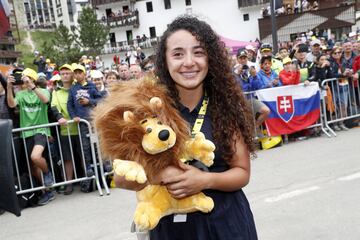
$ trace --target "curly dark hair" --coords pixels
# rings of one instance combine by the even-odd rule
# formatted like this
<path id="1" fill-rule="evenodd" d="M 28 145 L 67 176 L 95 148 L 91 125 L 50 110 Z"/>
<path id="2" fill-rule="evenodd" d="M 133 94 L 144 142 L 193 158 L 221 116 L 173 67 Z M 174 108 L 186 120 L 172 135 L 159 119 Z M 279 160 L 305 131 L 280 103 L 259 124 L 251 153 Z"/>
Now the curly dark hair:
<path id="1" fill-rule="evenodd" d="M 211 114 L 214 140 L 219 150 L 221 151 L 225 161 L 229 163 L 234 153 L 235 148 L 234 133 L 236 133 L 238 137 L 242 137 L 250 153 L 254 156 L 255 145 L 254 144 L 254 123 L 250 107 L 232 73 L 226 48 L 217 35 L 207 23 L 189 15 L 185 15 L 177 18 L 170 24 L 164 33 L 158 45 L 156 57 L 155 71 L 159 78 L 161 83 L 165 84 L 168 88 L 172 98 L 179 104 L 179 96 L 174 82 L 167 68 L 166 59 L 166 51 L 167 39 L 175 32 L 179 30 L 185 30 L 191 33 L 200 43 L 207 52 L 209 69 L 207 75 L 204 80 L 204 86 L 205 90 L 209 96 L 210 104 L 209 113 Z"/>

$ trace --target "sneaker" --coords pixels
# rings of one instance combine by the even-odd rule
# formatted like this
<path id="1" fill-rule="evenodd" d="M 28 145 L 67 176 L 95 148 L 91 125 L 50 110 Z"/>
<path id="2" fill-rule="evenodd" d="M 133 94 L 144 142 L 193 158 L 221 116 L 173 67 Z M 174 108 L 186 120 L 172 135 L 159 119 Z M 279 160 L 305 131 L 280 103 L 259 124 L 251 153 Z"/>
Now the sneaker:
<path id="1" fill-rule="evenodd" d="M 51 191 L 46 191 L 48 192 L 44 192 L 40 197 L 38 201 L 38 205 L 42 206 L 47 204 L 51 201 L 55 199 L 55 196 L 53 192 Z"/>
<path id="2" fill-rule="evenodd" d="M 339 127 L 341 130 L 348 131 L 349 130 L 344 124 L 340 124 Z"/>
<path id="3" fill-rule="evenodd" d="M 86 176 L 89 177 L 93 176 L 94 174 L 94 172 L 91 166 L 87 166 L 86 169 Z"/>
<path id="4" fill-rule="evenodd" d="M 54 181 L 53 182 L 53 177 L 51 171 L 47 171 L 49 172 L 43 174 L 44 184 L 47 188 L 48 187 L 52 185 L 53 185 Z"/>
<path id="5" fill-rule="evenodd" d="M 340 127 L 337 125 L 335 125 L 331 128 L 335 131 L 341 131 Z"/>
<path id="6" fill-rule="evenodd" d="M 92 191 L 92 180 L 85 180 L 81 182 L 80 181 L 81 191 L 81 192 L 88 193 Z"/>
<path id="7" fill-rule="evenodd" d="M 57 190 L 57 193 L 62 194 L 65 192 L 66 186 L 62 185 L 63 186 L 59 186 Z"/>
<path id="8" fill-rule="evenodd" d="M 64 195 L 68 195 L 72 194 L 73 190 L 73 185 L 71 184 L 67 185 L 66 185 L 64 193 Z"/>

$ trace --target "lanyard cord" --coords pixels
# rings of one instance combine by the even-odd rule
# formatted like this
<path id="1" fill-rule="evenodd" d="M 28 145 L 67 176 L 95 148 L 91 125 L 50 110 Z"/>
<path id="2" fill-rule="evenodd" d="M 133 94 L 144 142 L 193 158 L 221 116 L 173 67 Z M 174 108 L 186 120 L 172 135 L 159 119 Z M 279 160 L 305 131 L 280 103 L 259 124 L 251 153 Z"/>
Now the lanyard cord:
<path id="1" fill-rule="evenodd" d="M 204 100 L 203 98 L 201 109 L 200 107 L 197 118 L 192 128 L 192 132 L 191 133 L 192 137 L 193 137 L 198 133 L 201 131 L 202 126 L 204 122 L 205 116 L 206 113 L 209 100 L 209 98 L 205 92 Z"/>

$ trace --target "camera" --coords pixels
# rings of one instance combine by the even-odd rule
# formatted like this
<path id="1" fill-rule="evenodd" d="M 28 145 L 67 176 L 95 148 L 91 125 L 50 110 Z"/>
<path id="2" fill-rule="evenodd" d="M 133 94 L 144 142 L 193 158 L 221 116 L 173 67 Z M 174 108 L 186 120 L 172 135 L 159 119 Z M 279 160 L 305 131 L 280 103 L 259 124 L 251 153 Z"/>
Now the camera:
<path id="1" fill-rule="evenodd" d="M 22 71 L 24 70 L 20 69 L 15 69 L 13 70 L 11 75 L 15 78 L 15 83 L 14 81 L 13 85 L 22 85 L 24 83 L 22 79 Z"/>

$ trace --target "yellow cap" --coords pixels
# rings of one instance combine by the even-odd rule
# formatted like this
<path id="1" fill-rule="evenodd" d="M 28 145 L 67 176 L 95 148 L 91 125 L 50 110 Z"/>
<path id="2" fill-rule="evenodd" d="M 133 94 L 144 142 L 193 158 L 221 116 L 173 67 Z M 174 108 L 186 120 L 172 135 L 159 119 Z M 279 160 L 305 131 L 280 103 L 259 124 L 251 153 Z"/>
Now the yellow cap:
<path id="1" fill-rule="evenodd" d="M 38 79 L 38 75 L 36 71 L 30 68 L 27 68 L 23 70 L 22 74 L 23 76 L 27 76 L 33 80 L 34 81 L 36 81 Z"/>
<path id="2" fill-rule="evenodd" d="M 73 71 L 73 67 L 72 66 L 68 64 L 65 64 L 63 65 L 58 69 L 61 70 L 64 68 L 68 69 L 72 71 Z"/>
<path id="3" fill-rule="evenodd" d="M 75 64 L 77 65 L 72 65 L 73 67 L 73 71 L 78 70 L 80 70 L 84 72 L 85 74 L 86 72 L 85 67 L 84 66 L 80 64 Z"/>
<path id="4" fill-rule="evenodd" d="M 287 57 L 282 60 L 283 65 L 293 62 L 292 61 L 289 57 Z"/>
<path id="5" fill-rule="evenodd" d="M 51 62 L 50 59 L 46 59 L 46 63 L 50 63 Z"/>

